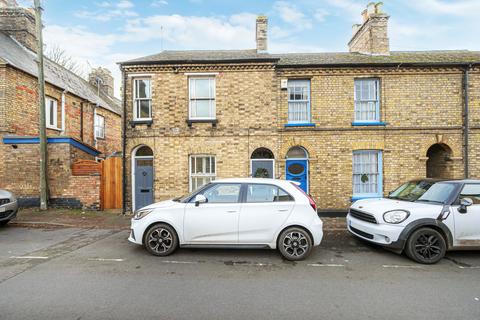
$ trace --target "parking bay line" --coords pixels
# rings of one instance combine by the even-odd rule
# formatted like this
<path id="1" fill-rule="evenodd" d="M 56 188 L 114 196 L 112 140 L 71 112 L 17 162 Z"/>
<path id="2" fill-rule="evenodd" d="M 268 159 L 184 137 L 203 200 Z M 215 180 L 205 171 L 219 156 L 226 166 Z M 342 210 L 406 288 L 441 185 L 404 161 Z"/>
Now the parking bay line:
<path id="1" fill-rule="evenodd" d="M 316 267 L 345 267 L 345 265 L 341 264 L 325 264 L 314 263 L 310 264 L 307 264 L 307 266 Z"/>
<path id="2" fill-rule="evenodd" d="M 121 262 L 125 261 L 125 259 L 117 258 L 89 258 L 88 261 L 93 261 L 110 262 Z"/>
<path id="3" fill-rule="evenodd" d="M 49 257 L 47 256 L 12 256 L 9 258 L 14 259 L 49 259 Z"/>
<path id="4" fill-rule="evenodd" d="M 409 265 L 382 265 L 383 268 L 410 268 L 419 269 L 423 269 L 423 266 Z"/>

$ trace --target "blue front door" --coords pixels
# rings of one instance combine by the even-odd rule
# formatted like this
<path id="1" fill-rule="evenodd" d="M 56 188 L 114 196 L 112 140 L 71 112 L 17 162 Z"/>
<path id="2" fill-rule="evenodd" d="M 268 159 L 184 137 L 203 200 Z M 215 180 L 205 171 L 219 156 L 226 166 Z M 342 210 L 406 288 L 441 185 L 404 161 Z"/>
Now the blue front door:
<path id="1" fill-rule="evenodd" d="M 136 159 L 135 164 L 135 210 L 136 210 L 153 203 L 153 159 Z"/>
<path id="2" fill-rule="evenodd" d="M 300 188 L 308 194 L 308 160 L 293 159 L 286 161 L 286 179 L 288 180 L 295 181 L 300 183 Z"/>

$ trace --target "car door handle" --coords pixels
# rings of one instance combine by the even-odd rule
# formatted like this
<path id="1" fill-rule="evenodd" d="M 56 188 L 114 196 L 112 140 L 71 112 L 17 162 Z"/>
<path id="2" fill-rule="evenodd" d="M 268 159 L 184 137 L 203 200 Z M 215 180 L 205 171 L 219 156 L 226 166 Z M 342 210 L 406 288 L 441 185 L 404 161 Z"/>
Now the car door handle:
<path id="1" fill-rule="evenodd" d="M 239 211 L 237 210 L 228 210 L 225 212 L 230 213 L 236 213 Z"/>

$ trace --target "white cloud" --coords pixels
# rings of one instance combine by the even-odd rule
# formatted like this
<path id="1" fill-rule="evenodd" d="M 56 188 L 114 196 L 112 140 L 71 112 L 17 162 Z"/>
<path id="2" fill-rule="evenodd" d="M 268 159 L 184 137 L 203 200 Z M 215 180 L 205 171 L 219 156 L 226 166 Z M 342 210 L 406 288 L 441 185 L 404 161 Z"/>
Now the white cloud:
<path id="1" fill-rule="evenodd" d="M 343 15 L 345 12 L 348 16 L 350 21 L 358 23 L 360 20 L 361 13 L 366 7 L 366 2 L 351 0 L 326 0 L 326 3 L 335 8 L 341 9 L 341 13 L 335 14 L 338 16 Z"/>
<path id="2" fill-rule="evenodd" d="M 322 8 L 317 8 L 314 13 L 314 17 L 317 22 L 324 22 L 326 18 L 330 13 L 326 10 Z"/>
<path id="3" fill-rule="evenodd" d="M 163 5 L 168 5 L 168 1 L 166 0 L 154 0 L 151 4 L 152 6 L 156 7 L 165 6 Z"/>
<path id="4" fill-rule="evenodd" d="M 116 5 L 117 8 L 126 9 L 133 8 L 134 6 L 134 4 L 130 1 L 126 0 L 123 0 L 119 1 Z"/>
<path id="5" fill-rule="evenodd" d="M 84 9 L 75 13 L 76 17 L 94 20 L 98 21 L 103 22 L 109 21 L 116 18 L 130 18 L 138 16 L 137 12 L 133 11 L 134 6 L 133 2 L 126 0 L 122 0 L 117 2 L 105 1 L 94 4 L 101 9 L 93 10 Z"/>
<path id="6" fill-rule="evenodd" d="M 273 6 L 274 10 L 280 17 L 283 21 L 293 26 L 297 29 L 308 29 L 312 28 L 312 24 L 310 20 L 303 12 L 299 10 L 297 6 L 288 2 L 284 1 L 278 1 Z"/>
<path id="7" fill-rule="evenodd" d="M 250 27 L 236 15 L 230 18 L 193 16 L 169 15 L 157 15 L 149 17 L 129 20 L 125 26 L 125 33 L 119 37 L 122 41 L 137 42 L 143 42 L 162 39 L 169 44 L 165 49 L 180 49 L 184 48 L 197 49 L 205 48 L 218 49 L 250 48 L 254 47 L 254 22 Z M 243 16 L 251 18 L 255 15 L 243 13 Z M 159 31 L 163 28 L 163 32 Z"/>
<path id="8" fill-rule="evenodd" d="M 414 0 L 409 0 L 404 3 L 412 7 L 424 14 L 440 14 L 445 15 L 468 16 L 473 16 L 478 17 L 478 13 L 480 12 L 480 1 L 476 0 L 461 0 L 453 1 L 431 0 L 424 0 L 420 1 Z"/>

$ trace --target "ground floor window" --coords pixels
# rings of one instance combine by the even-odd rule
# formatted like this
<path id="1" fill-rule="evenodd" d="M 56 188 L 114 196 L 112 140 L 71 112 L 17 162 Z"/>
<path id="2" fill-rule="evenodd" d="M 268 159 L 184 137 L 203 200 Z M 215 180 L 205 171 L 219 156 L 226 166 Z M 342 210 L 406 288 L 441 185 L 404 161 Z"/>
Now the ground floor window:
<path id="1" fill-rule="evenodd" d="M 215 179 L 216 175 L 216 160 L 215 156 L 209 155 L 190 155 L 190 191 L 193 191 L 210 182 Z"/>
<path id="2" fill-rule="evenodd" d="M 359 150 L 353 152 L 353 196 L 356 197 L 381 196 L 383 191 L 382 190 L 382 152 L 378 150 Z"/>
<path id="3" fill-rule="evenodd" d="M 270 149 L 264 148 L 258 148 L 252 153 L 251 158 L 251 176 L 257 178 L 274 178 L 274 156 Z"/>

